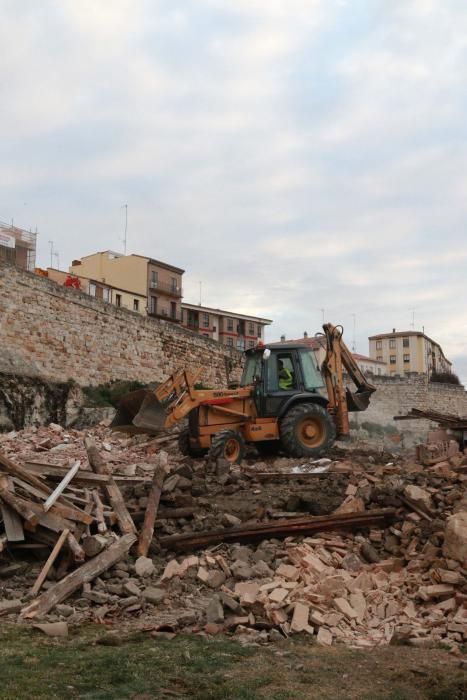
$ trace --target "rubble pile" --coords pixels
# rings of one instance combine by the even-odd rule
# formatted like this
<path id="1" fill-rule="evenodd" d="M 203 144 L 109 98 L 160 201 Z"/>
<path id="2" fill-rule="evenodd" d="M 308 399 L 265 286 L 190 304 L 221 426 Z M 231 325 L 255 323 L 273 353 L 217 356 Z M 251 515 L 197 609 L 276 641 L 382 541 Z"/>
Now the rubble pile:
<path id="1" fill-rule="evenodd" d="M 320 644 L 343 643 L 358 647 L 400 643 L 423 647 L 442 643 L 457 651 L 467 640 L 467 457 L 450 446 L 448 459 L 445 452 L 430 449 L 432 465 L 418 464 L 414 458 L 335 448 L 328 459 L 311 462 L 280 458 L 260 462 L 254 455 L 240 467 L 184 457 L 177 451 L 177 433 L 158 438 L 112 434 L 103 424 L 85 434 L 53 425 L 0 437 L 0 501 L 4 523 L 0 525 L 0 613 L 10 619 L 78 623 L 89 620 L 130 624 L 155 632 L 187 630 L 211 634 L 227 631 L 243 642 L 273 641 L 300 632 Z M 62 490 L 46 511 L 45 506 L 59 485 Z"/>

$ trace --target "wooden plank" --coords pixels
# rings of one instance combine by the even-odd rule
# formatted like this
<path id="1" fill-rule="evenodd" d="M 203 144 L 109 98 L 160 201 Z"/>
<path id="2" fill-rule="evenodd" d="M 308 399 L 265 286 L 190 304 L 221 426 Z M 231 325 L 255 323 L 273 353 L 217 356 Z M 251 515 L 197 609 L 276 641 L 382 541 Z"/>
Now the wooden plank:
<path id="1" fill-rule="evenodd" d="M 56 501 L 71 481 L 78 471 L 81 463 L 78 459 L 76 462 L 74 462 L 65 476 L 55 489 L 52 494 L 51 493 L 44 504 L 44 510 L 47 512 Z"/>
<path id="2" fill-rule="evenodd" d="M 8 485 L 0 486 L 0 500 L 7 504 L 9 506 L 22 517 L 26 524 L 31 528 L 35 528 L 39 521 L 39 519 L 37 515 L 31 507 L 29 502 L 22 499 L 11 493 L 8 488 Z"/>
<path id="3" fill-rule="evenodd" d="M 364 512 L 328 515 L 268 523 L 253 524 L 249 526 L 236 527 L 225 530 L 209 531 L 170 536 L 159 539 L 158 543 L 162 548 L 182 550 L 208 546 L 225 542 L 257 541 L 272 538 L 281 538 L 312 533 L 321 531 L 347 529 L 364 528 L 377 525 L 384 527 L 394 519 L 396 511 L 392 509 L 383 509 Z"/>
<path id="4" fill-rule="evenodd" d="M 92 489 L 92 497 L 94 501 L 95 505 L 95 515 L 98 525 L 98 530 L 100 534 L 107 532 L 107 526 L 105 521 L 103 504 L 98 493 L 97 489 Z"/>
<path id="5" fill-rule="evenodd" d="M 62 517 L 51 510 L 49 513 L 44 513 L 42 505 L 31 501 L 26 502 L 33 513 L 34 513 L 38 523 L 44 527 L 54 532 L 59 533 L 68 528 L 70 531 L 74 531 L 76 526 L 74 522 Z"/>
<path id="6" fill-rule="evenodd" d="M 70 506 L 56 502 L 50 511 L 56 514 L 56 515 L 80 522 L 83 522 L 88 525 L 93 523 L 94 518 L 84 510 L 76 508 L 72 503 Z M 12 477 L 14 482 L 28 493 L 42 499 L 43 497 L 39 490 L 16 477 Z"/>
<path id="7" fill-rule="evenodd" d="M 7 473 L 11 476 L 15 476 L 25 481 L 40 490 L 43 494 L 43 498 L 45 498 L 53 492 L 46 484 L 22 466 L 15 463 L 0 452 L 0 464 Z"/>
<path id="8" fill-rule="evenodd" d="M 35 597 L 38 593 L 49 572 L 57 557 L 63 545 L 66 540 L 70 530 L 65 529 L 61 534 L 58 539 L 45 564 L 38 576 L 31 590 L 31 595 Z"/>
<path id="9" fill-rule="evenodd" d="M 127 508 L 119 488 L 109 473 L 109 467 L 99 452 L 95 444 L 90 438 L 85 438 L 85 445 L 90 465 L 96 473 L 109 475 L 109 481 L 103 487 L 112 506 L 123 534 L 136 534 L 136 527 Z"/>
<path id="10" fill-rule="evenodd" d="M 22 542 L 25 538 L 21 517 L 11 507 L 4 503 L 0 503 L 0 507 L 6 536 L 9 542 Z M 10 476 L 8 479 L 8 489 L 11 493 L 15 493 L 13 481 Z"/>
<path id="11" fill-rule="evenodd" d="M 29 618 L 45 615 L 57 605 L 66 599 L 85 583 L 91 581 L 126 556 L 130 548 L 136 540 L 136 535 L 129 534 L 124 536 L 117 542 L 96 557 L 88 561 L 49 589 L 22 610 L 22 617 Z"/>
<path id="12" fill-rule="evenodd" d="M 152 487 L 148 497 L 148 502 L 143 525 L 138 542 L 137 551 L 138 555 L 146 557 L 153 537 L 155 521 L 156 517 L 166 472 L 163 466 L 159 465 L 156 469 L 154 474 Z"/>
<path id="13" fill-rule="evenodd" d="M 40 462 L 26 461 L 25 465 L 34 475 L 41 475 L 54 480 L 63 478 L 68 468 L 57 465 L 52 465 Z M 109 482 L 109 476 L 105 474 L 100 474 L 81 469 L 77 473 L 73 480 L 73 484 L 84 486 L 97 486 Z M 116 475 L 111 476 L 118 484 L 129 486 L 149 482 L 153 479 L 145 477 L 128 477 Z"/>

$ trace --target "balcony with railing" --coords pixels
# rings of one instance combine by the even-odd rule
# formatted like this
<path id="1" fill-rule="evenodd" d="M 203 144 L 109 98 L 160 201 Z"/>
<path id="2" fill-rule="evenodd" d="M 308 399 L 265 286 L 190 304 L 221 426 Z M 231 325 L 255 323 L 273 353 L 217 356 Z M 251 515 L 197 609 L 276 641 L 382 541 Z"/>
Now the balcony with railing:
<path id="1" fill-rule="evenodd" d="M 150 280 L 149 285 L 150 290 L 159 292 L 172 297 L 181 298 L 183 292 L 181 287 L 173 285 L 173 284 L 156 280 Z"/>

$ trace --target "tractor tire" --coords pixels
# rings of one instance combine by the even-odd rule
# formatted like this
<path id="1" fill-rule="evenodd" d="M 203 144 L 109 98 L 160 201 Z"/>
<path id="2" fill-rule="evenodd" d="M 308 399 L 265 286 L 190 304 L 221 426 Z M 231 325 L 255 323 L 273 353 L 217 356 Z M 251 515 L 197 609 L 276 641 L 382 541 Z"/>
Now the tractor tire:
<path id="1" fill-rule="evenodd" d="M 178 442 L 178 446 L 181 453 L 185 456 L 189 456 L 195 458 L 203 457 L 206 453 L 206 450 L 201 448 L 195 448 L 191 447 L 189 440 L 190 433 L 188 427 L 179 433 Z"/>
<path id="2" fill-rule="evenodd" d="M 280 421 L 280 432 L 282 445 L 287 454 L 293 457 L 319 457 L 331 447 L 336 437 L 336 429 L 332 418 L 326 409 L 318 404 L 310 403 L 302 403 L 292 407 Z"/>
<path id="3" fill-rule="evenodd" d="M 211 446 L 208 455 L 210 461 L 214 462 L 221 457 L 232 463 L 240 463 L 245 456 L 246 448 L 244 437 L 238 431 L 232 430 L 221 430 L 213 436 Z"/>

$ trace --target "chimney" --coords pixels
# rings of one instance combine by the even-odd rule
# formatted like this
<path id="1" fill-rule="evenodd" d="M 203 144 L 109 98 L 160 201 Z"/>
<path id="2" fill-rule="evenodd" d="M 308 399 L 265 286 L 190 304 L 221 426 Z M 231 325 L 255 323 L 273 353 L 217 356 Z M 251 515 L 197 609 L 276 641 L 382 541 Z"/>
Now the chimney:
<path id="1" fill-rule="evenodd" d="M 307 331 L 304 331 L 303 336 L 304 339 L 308 339 L 308 335 Z"/>
<path id="2" fill-rule="evenodd" d="M 395 333 L 396 331 L 396 330 L 394 327 L 392 332 Z"/>
<path id="3" fill-rule="evenodd" d="M 282 336 L 281 334 L 280 341 L 283 343 L 285 343 L 286 337 L 284 333 Z"/>

